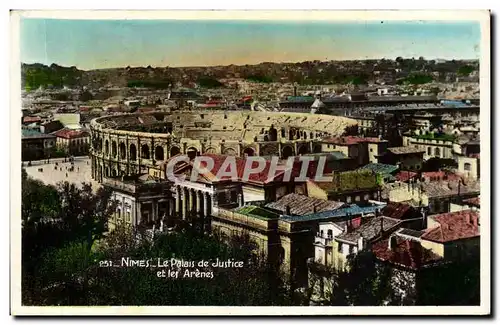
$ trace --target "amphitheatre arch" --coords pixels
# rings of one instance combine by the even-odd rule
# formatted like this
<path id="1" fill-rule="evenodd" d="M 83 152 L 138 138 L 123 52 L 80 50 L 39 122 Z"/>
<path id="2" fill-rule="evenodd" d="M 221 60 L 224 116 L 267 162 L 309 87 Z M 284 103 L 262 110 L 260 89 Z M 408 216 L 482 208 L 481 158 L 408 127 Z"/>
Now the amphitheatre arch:
<path id="1" fill-rule="evenodd" d="M 112 157 L 115 158 L 117 157 L 117 145 L 116 141 L 112 141 Z"/>
<path id="2" fill-rule="evenodd" d="M 205 151 L 205 153 L 210 154 L 216 154 L 217 152 L 217 150 L 213 147 L 208 147 Z"/>
<path id="3" fill-rule="evenodd" d="M 155 160 L 159 161 L 163 161 L 164 159 L 164 150 L 162 146 L 156 146 L 155 151 Z"/>
<path id="4" fill-rule="evenodd" d="M 269 140 L 267 141 L 277 141 L 277 130 L 273 127 L 275 126 L 271 126 L 271 128 L 269 130 Z"/>
<path id="5" fill-rule="evenodd" d="M 105 154 L 108 155 L 109 153 L 109 142 L 107 139 L 105 142 Z"/>
<path id="6" fill-rule="evenodd" d="M 189 147 L 186 152 L 188 156 L 190 159 L 194 159 L 195 157 L 199 155 L 199 152 L 197 148 L 193 147 Z"/>
<path id="7" fill-rule="evenodd" d="M 236 156 L 236 154 L 237 154 L 235 149 L 231 148 L 226 148 L 225 150 L 224 148 L 223 154 L 225 155 L 232 156 Z"/>
<path id="8" fill-rule="evenodd" d="M 180 148 L 176 146 L 172 146 L 170 149 L 170 157 L 172 157 L 181 153 L 181 152 Z"/>
<path id="9" fill-rule="evenodd" d="M 298 155 L 303 155 L 309 153 L 309 149 L 307 144 L 303 144 L 299 146 L 298 151 Z"/>
<path id="10" fill-rule="evenodd" d="M 149 146 L 147 144 L 143 144 L 141 147 L 141 158 L 146 159 L 150 159 L 150 153 Z"/>
<path id="11" fill-rule="evenodd" d="M 290 146 L 284 146 L 282 149 L 282 157 L 285 159 L 291 156 L 293 156 L 293 148 Z"/>
<path id="12" fill-rule="evenodd" d="M 126 147 L 124 143 L 120 141 L 119 148 L 120 159 L 126 159 Z"/>
<path id="13" fill-rule="evenodd" d="M 244 157 L 245 156 L 254 156 L 255 154 L 255 149 L 251 147 L 248 147 L 243 150 Z"/>
<path id="14" fill-rule="evenodd" d="M 322 149 L 321 150 L 321 145 L 319 144 L 315 144 L 313 147 L 313 153 L 321 153 Z"/>
<path id="15" fill-rule="evenodd" d="M 132 143 L 130 146 L 130 156 L 129 154 L 130 160 L 135 161 L 137 160 L 137 150 L 135 144 Z"/>

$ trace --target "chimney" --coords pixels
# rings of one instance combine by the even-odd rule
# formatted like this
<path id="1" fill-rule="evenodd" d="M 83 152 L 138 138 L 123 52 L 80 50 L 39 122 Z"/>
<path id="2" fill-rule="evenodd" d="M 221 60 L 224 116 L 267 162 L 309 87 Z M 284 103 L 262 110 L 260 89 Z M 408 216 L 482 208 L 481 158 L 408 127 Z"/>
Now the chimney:
<path id="1" fill-rule="evenodd" d="M 389 239 L 388 244 L 388 249 L 390 250 L 394 249 L 397 245 L 397 240 L 395 236 L 391 236 Z"/>
<path id="2" fill-rule="evenodd" d="M 466 213 L 465 217 L 467 225 L 468 224 L 472 224 L 471 221 L 471 217 L 470 213 Z"/>
<path id="3" fill-rule="evenodd" d="M 286 213 L 284 214 L 288 215 L 291 215 L 291 210 L 289 205 L 287 205 L 286 208 Z"/>
<path id="4" fill-rule="evenodd" d="M 363 250 L 364 248 L 364 239 L 361 235 L 358 239 L 358 252 Z"/>

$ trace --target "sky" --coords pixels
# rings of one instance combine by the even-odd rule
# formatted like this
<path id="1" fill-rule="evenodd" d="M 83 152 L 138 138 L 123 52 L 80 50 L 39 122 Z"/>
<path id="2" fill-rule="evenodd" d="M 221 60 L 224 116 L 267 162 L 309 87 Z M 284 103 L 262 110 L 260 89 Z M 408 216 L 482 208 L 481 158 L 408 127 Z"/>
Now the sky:
<path id="1" fill-rule="evenodd" d="M 263 62 L 297 62 L 314 60 L 393 59 L 399 56 L 432 59 L 480 59 L 480 24 L 476 21 L 439 22 L 435 21 L 359 21 L 355 22 L 299 21 L 155 20 L 78 20 L 22 18 L 20 28 L 21 62 L 28 63 L 58 64 L 64 66 L 75 66 L 83 70 L 133 66 L 173 67 L 257 64 Z"/>

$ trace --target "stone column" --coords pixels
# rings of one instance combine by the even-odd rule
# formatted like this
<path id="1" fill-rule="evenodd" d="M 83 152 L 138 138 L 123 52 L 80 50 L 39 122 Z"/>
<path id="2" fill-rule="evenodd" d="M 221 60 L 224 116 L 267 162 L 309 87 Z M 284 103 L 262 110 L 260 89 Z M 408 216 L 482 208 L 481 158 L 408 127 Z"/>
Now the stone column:
<path id="1" fill-rule="evenodd" d="M 203 213 L 203 207 L 201 203 L 202 199 L 202 192 L 195 192 L 196 200 L 196 207 L 195 207 L 197 214 L 202 215 Z"/>
<path id="2" fill-rule="evenodd" d="M 141 211 L 142 209 L 142 204 L 140 203 L 136 203 L 136 212 L 137 210 L 136 217 L 136 225 L 139 225 L 141 223 L 142 215 Z"/>
<path id="3" fill-rule="evenodd" d="M 180 211 L 181 213 L 181 191 L 179 186 L 176 186 L 176 197 L 175 208 L 175 212 L 179 213 Z"/>
<path id="4" fill-rule="evenodd" d="M 210 198 L 210 194 L 208 193 L 204 193 L 204 201 L 203 212 L 204 216 L 209 216 L 210 211 L 210 207 L 209 206 L 211 203 Z"/>
<path id="5" fill-rule="evenodd" d="M 153 200 L 152 203 L 152 221 L 155 222 L 158 220 L 158 202 L 155 200 Z"/>
<path id="6" fill-rule="evenodd" d="M 187 219 L 188 208 L 189 200 L 189 196 L 186 189 L 184 188 L 181 190 L 183 199 L 182 202 L 182 219 L 185 220 Z"/>
<path id="7" fill-rule="evenodd" d="M 196 213 L 198 212 L 197 207 L 197 198 L 196 191 L 194 190 L 190 190 L 190 195 L 191 199 L 190 210 Z"/>
<path id="8" fill-rule="evenodd" d="M 244 202 L 243 195 L 244 194 L 240 193 L 238 195 L 238 204 L 240 207 L 244 205 Z"/>

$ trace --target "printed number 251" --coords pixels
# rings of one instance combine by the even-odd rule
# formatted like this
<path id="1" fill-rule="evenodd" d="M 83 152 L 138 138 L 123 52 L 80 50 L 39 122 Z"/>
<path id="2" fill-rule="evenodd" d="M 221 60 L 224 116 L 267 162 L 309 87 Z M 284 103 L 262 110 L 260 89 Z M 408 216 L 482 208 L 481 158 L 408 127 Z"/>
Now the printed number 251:
<path id="1" fill-rule="evenodd" d="M 112 267 L 112 261 L 100 261 L 99 263 L 99 267 Z"/>

